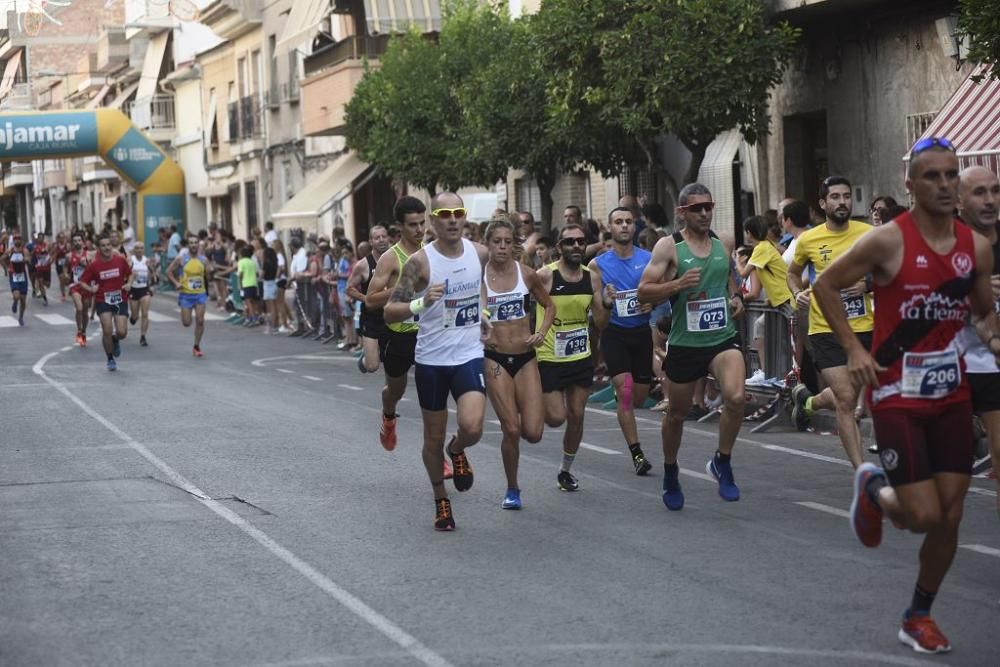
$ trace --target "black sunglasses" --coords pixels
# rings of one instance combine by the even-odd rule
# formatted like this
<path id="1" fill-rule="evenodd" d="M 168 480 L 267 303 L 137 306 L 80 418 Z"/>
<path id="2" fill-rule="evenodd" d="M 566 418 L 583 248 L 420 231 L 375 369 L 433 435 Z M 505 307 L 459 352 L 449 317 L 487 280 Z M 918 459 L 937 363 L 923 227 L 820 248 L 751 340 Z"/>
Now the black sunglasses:
<path id="1" fill-rule="evenodd" d="M 560 245 L 567 246 L 579 246 L 583 247 L 587 244 L 585 238 L 568 238 L 560 240 Z"/>
<path id="2" fill-rule="evenodd" d="M 909 155 L 911 159 L 923 152 L 932 148 L 938 147 L 943 148 L 954 153 L 958 150 L 947 138 L 941 137 L 927 137 L 914 144 Z"/>

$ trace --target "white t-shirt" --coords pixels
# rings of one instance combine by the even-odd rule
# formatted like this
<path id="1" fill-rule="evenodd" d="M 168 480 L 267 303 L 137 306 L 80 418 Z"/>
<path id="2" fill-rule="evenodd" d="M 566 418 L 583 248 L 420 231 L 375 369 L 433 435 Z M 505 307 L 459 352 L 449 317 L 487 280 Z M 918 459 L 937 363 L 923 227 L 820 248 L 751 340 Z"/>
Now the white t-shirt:
<path id="1" fill-rule="evenodd" d="M 274 242 L 278 239 L 278 234 L 274 229 L 267 231 L 264 235 L 264 239 L 268 247 L 272 247 Z"/>
<path id="2" fill-rule="evenodd" d="M 308 254 L 305 248 L 303 247 L 296 252 L 291 261 L 290 272 L 293 275 L 297 273 L 305 272 L 308 268 Z"/>
<path id="3" fill-rule="evenodd" d="M 135 244 L 135 236 L 134 231 L 131 226 L 125 228 L 123 234 L 124 244 L 123 244 L 127 251 L 131 252 Z"/>
<path id="4" fill-rule="evenodd" d="M 782 255 L 782 258 L 786 264 L 790 266 L 794 259 L 794 254 L 798 239 L 794 237 L 789 243 L 788 247 Z"/>

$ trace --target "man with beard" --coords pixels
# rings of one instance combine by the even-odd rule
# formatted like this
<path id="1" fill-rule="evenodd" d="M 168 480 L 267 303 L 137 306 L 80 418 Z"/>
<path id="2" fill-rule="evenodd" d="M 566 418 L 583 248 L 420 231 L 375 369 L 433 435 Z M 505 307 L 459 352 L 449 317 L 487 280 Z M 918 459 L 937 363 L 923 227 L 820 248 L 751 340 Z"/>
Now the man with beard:
<path id="1" fill-rule="evenodd" d="M 1000 181 L 995 173 L 982 166 L 972 166 L 960 172 L 959 193 L 959 213 L 964 222 L 987 239 L 992 249 L 991 284 L 996 310 L 1000 313 L 1000 240 L 997 228 L 1000 199 Z M 988 436 L 994 470 L 1000 457 L 1000 374 L 993 355 L 980 339 L 974 327 L 970 325 L 963 332 L 966 368 L 971 391 L 974 412 L 980 416 Z M 989 454 L 985 460 L 978 462 L 977 469 L 984 469 L 991 463 Z M 1000 513 L 1000 496 L 996 507 Z"/>
<path id="2" fill-rule="evenodd" d="M 548 292 L 556 308 L 555 320 L 537 351 L 546 425 L 554 428 L 566 423 L 563 441 L 563 456 L 557 479 L 559 489 L 570 492 L 579 490 L 578 482 L 570 470 L 582 440 L 584 416 L 590 387 L 593 383 L 593 362 L 588 329 L 588 318 L 595 295 L 589 270 L 583 264 L 587 242 L 585 231 L 581 224 L 567 223 L 562 228 L 558 243 L 561 259 L 540 269 L 536 274 L 543 288 Z M 542 322 L 543 309 L 539 305 L 536 315 L 536 322 Z"/>
<path id="3" fill-rule="evenodd" d="M 379 260 L 390 247 L 388 232 L 384 225 L 376 225 L 370 230 L 369 241 L 371 251 L 355 264 L 350 276 L 346 291 L 347 295 L 361 303 L 361 309 L 359 322 L 363 353 L 358 362 L 359 370 L 363 373 L 372 373 L 377 371 L 379 366 L 379 340 L 386 330 L 381 308 L 368 308 L 365 303 L 365 297 Z"/>
<path id="4" fill-rule="evenodd" d="M 817 409 L 835 409 L 838 430 L 845 452 L 855 469 L 863 462 L 861 436 L 854 414 L 861 388 L 853 385 L 847 370 L 847 356 L 815 300 L 811 298 L 811 289 L 803 289 L 802 275 L 804 268 L 811 263 L 818 278 L 839 257 L 847 252 L 857 240 L 873 228 L 868 224 L 850 219 L 852 190 L 850 182 L 844 177 L 830 176 L 821 183 L 819 205 L 826 213 L 826 222 L 799 235 L 792 263 L 788 267 L 787 281 L 798 307 L 810 306 L 808 336 L 812 347 L 813 359 L 828 387 L 819 394 L 811 397 L 806 389 L 795 393 L 796 409 L 808 417 Z M 870 276 L 841 291 L 840 296 L 851 328 L 866 351 L 870 348 L 874 324 Z"/>

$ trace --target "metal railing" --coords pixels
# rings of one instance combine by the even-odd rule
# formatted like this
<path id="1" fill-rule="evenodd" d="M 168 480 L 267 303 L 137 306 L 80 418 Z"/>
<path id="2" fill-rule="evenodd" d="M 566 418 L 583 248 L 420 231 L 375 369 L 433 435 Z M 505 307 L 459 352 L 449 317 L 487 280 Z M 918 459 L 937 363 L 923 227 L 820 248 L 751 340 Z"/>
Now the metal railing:
<path id="1" fill-rule="evenodd" d="M 377 36 L 352 36 L 318 51 L 305 58 L 304 62 L 305 76 L 310 76 L 349 60 L 360 60 L 364 58 L 377 58 L 386 52 L 390 38 L 389 34 Z"/>
<path id="2" fill-rule="evenodd" d="M 239 100 L 240 130 L 240 137 L 244 139 L 260 138 L 263 133 L 262 122 L 261 105 L 259 96 L 255 94 L 244 97 Z"/>
<path id="3" fill-rule="evenodd" d="M 228 129 L 228 141 L 231 143 L 238 141 L 240 136 L 240 111 L 238 102 L 230 102 L 227 107 Z"/>
<path id="4" fill-rule="evenodd" d="M 135 124 L 142 129 L 150 130 L 167 129 L 176 129 L 175 119 L 174 96 L 158 94 L 151 97 L 138 99 L 130 103 L 127 108 L 128 114 Z"/>

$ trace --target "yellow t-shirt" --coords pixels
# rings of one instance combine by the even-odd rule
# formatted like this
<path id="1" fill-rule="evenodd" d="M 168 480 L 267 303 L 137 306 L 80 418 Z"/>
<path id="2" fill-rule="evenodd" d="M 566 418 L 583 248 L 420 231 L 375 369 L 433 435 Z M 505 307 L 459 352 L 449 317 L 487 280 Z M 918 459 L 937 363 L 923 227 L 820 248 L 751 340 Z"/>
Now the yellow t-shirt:
<path id="1" fill-rule="evenodd" d="M 831 231 L 827 224 L 812 228 L 800 235 L 794 254 L 794 263 L 805 268 L 810 262 L 814 266 L 817 278 L 841 255 L 847 252 L 860 237 L 872 229 L 871 225 L 855 220 L 850 220 L 846 229 L 838 232 Z M 846 296 L 842 299 L 851 329 L 856 333 L 872 332 L 873 328 L 873 307 L 871 293 L 865 293 L 863 297 L 850 298 Z M 819 307 L 817 299 L 813 298 L 810 303 L 809 324 L 808 335 L 832 332 Z"/>
<path id="2" fill-rule="evenodd" d="M 749 262 L 755 269 L 767 296 L 768 304 L 772 307 L 777 307 L 791 300 L 792 296 L 787 284 L 787 266 L 775 247 L 770 241 L 761 241 L 754 246 Z"/>

